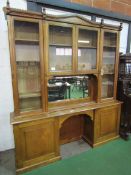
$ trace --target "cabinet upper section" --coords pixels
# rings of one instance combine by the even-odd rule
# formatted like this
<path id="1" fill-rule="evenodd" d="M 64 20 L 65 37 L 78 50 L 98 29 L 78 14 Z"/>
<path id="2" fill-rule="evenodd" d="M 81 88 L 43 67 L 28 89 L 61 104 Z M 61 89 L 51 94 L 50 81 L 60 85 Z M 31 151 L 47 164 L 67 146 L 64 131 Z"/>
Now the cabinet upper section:
<path id="1" fill-rule="evenodd" d="M 115 99 L 116 93 L 116 86 L 118 70 L 119 35 L 119 31 L 121 30 L 121 25 L 118 27 L 104 24 L 103 20 L 99 23 L 90 21 L 83 17 L 77 15 L 67 16 L 51 16 L 43 14 L 7 8 L 4 8 L 5 12 L 7 16 L 9 31 L 10 53 L 12 73 L 12 78 L 15 112 L 18 113 L 36 110 L 43 111 L 48 111 L 49 106 L 53 107 L 61 103 L 61 100 L 63 105 L 68 104 L 65 102 L 75 103 L 88 102 L 92 101 L 99 102 L 106 99 Z"/>

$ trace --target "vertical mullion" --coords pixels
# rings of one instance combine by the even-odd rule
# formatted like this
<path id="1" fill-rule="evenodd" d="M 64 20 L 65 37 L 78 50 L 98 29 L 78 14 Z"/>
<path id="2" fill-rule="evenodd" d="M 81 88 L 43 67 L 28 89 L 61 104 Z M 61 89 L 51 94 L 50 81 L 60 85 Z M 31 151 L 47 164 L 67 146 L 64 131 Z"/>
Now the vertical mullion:
<path id="1" fill-rule="evenodd" d="M 16 114 L 19 114 L 20 113 L 19 102 L 18 84 L 17 73 L 16 58 L 15 42 L 15 37 L 14 32 L 15 34 L 14 25 L 14 18 L 12 17 L 8 17 L 8 21 L 9 29 L 8 27 L 9 32 L 8 30 L 9 37 L 9 41 L 10 57 L 11 66 L 12 74 L 12 80 L 13 92 L 14 106 L 14 110 Z"/>
<path id="2" fill-rule="evenodd" d="M 74 26 L 74 40 L 73 38 L 74 42 L 74 68 L 73 72 L 75 75 L 78 71 L 78 27 L 76 26 Z"/>
<path id="3" fill-rule="evenodd" d="M 75 40 L 76 34 L 76 29 L 74 25 L 72 27 L 72 68 L 71 73 L 74 74 L 75 74 L 76 70 L 76 38 Z"/>
<path id="4" fill-rule="evenodd" d="M 99 53 L 100 51 L 99 56 L 99 62 L 98 73 L 99 71 L 98 80 L 98 97 L 97 101 L 100 102 L 101 102 L 102 96 L 102 77 L 101 73 L 102 69 L 103 57 L 103 48 L 104 36 L 103 38 L 104 34 L 104 32 L 101 28 L 99 36 L 100 37 L 99 44 L 100 42 Z"/>
<path id="5" fill-rule="evenodd" d="M 42 106 L 42 110 L 45 111 L 45 102 L 46 104 L 45 99 L 45 84 L 44 81 L 45 83 L 44 69 L 45 71 L 44 66 L 44 62 L 43 47 L 44 49 L 43 40 L 44 39 L 43 32 L 43 25 L 41 19 L 39 22 L 39 40 L 40 54 L 40 67 L 41 71 L 40 69 L 41 77 L 41 92 Z"/>
<path id="6" fill-rule="evenodd" d="M 116 51 L 116 55 L 115 62 L 115 66 L 114 79 L 114 94 L 113 92 L 114 96 L 113 94 L 114 99 L 116 99 L 117 87 L 117 83 L 118 73 L 119 59 L 119 44 L 120 38 L 120 34 L 121 33 L 117 32 L 117 42 L 116 46 L 117 44 Z"/>
<path id="7" fill-rule="evenodd" d="M 44 37 L 44 76 L 45 74 L 44 83 L 44 88 L 45 94 L 44 92 L 45 98 L 44 96 L 45 100 L 45 110 L 47 113 L 48 109 L 48 88 L 47 86 L 48 82 L 49 68 L 48 70 L 49 64 L 49 60 L 48 62 L 49 56 L 49 24 L 46 22 L 45 21 L 43 25 Z"/>

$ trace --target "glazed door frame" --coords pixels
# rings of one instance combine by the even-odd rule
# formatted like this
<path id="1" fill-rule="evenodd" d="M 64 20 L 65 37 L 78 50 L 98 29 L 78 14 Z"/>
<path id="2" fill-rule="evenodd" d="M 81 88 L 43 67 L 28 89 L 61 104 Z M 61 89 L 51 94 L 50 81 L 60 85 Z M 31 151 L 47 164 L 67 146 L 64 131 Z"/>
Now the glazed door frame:
<path id="1" fill-rule="evenodd" d="M 101 46 L 100 49 L 100 55 L 99 74 L 100 72 L 99 77 L 99 93 L 98 97 L 99 101 L 103 101 L 103 102 L 108 100 L 110 101 L 111 99 L 111 101 L 116 99 L 117 83 L 118 72 L 119 58 L 119 45 L 120 35 L 119 31 L 115 31 L 110 29 L 101 29 L 101 35 L 100 39 L 101 37 L 100 46 Z M 116 33 L 116 38 L 117 36 L 116 43 L 116 48 L 115 57 L 114 72 L 113 91 L 113 96 L 108 98 L 102 98 L 102 76 L 104 75 L 103 72 L 102 68 L 103 62 L 103 52 L 104 48 L 103 50 L 104 46 L 104 32 L 115 33 Z"/>
<path id="2" fill-rule="evenodd" d="M 12 16 L 8 16 L 8 22 L 9 38 L 10 56 L 11 65 L 12 79 L 13 92 L 14 104 L 14 110 L 16 115 L 20 114 L 20 113 L 22 114 L 23 112 L 20 111 L 19 95 L 18 88 L 18 78 L 17 74 L 16 59 L 15 39 L 15 31 L 14 22 L 17 21 L 33 23 L 37 23 L 39 27 L 39 48 L 40 66 L 40 77 L 41 101 L 41 109 L 35 110 L 36 111 L 45 111 L 45 100 L 44 96 L 45 91 L 44 84 L 45 80 L 44 79 L 44 68 L 43 51 L 43 27 L 42 20 L 37 19 L 27 18 Z M 33 111 L 33 110 L 29 112 L 27 112 L 25 110 L 24 114 L 27 113 L 32 113 Z"/>
<path id="3" fill-rule="evenodd" d="M 59 22 L 49 21 L 44 21 L 44 33 L 46 37 L 46 41 L 44 42 L 46 51 L 46 53 L 44 53 L 45 61 L 46 68 L 45 69 L 46 75 L 47 77 L 55 75 L 73 75 L 75 72 L 75 53 L 76 53 L 74 49 L 75 44 L 74 40 L 75 36 L 75 26 L 71 24 Z M 72 29 L 72 67 L 71 71 L 63 71 L 65 70 L 61 71 L 51 72 L 49 70 L 49 28 L 50 24 L 52 26 L 57 26 L 61 27 L 70 28 Z"/>
<path id="4" fill-rule="evenodd" d="M 99 66 L 99 60 L 100 62 L 99 58 L 99 54 L 100 46 L 99 47 L 100 43 L 99 45 L 100 41 L 100 28 L 91 27 L 87 26 L 84 26 L 76 25 L 76 40 L 75 38 L 76 42 L 76 46 L 77 50 L 76 55 L 76 68 L 77 74 L 98 74 Z M 77 52 L 78 54 L 78 50 L 79 46 L 78 48 L 78 43 L 79 29 L 84 29 L 88 31 L 88 30 L 91 31 L 96 31 L 97 33 L 97 42 L 96 40 L 97 45 L 96 50 L 97 48 L 96 55 L 96 69 L 89 70 L 83 71 L 79 71 L 78 68 L 78 56 Z"/>

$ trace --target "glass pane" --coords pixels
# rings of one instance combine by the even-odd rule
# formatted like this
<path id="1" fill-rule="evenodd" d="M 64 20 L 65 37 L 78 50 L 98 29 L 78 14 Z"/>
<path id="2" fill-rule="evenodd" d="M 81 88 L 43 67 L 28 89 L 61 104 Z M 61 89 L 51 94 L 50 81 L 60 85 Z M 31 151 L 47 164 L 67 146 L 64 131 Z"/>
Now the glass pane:
<path id="1" fill-rule="evenodd" d="M 20 21 L 15 21 L 15 37 L 16 41 L 18 39 L 19 41 L 19 39 L 23 40 L 21 39 L 30 40 L 28 41 L 33 40 L 39 40 L 39 28 L 37 23 L 24 22 Z"/>
<path id="2" fill-rule="evenodd" d="M 102 98 L 109 98 L 113 97 L 114 87 L 114 75 L 103 75 L 102 78 Z"/>
<path id="3" fill-rule="evenodd" d="M 35 23 L 15 21 L 15 34 L 16 60 L 17 70 L 18 84 L 18 88 L 20 104 L 20 109 L 21 111 L 32 110 L 36 109 L 41 108 L 41 97 L 40 78 L 40 66 L 39 47 L 39 25 Z"/>
<path id="4" fill-rule="evenodd" d="M 72 28 L 67 27 L 55 26 L 50 25 L 49 28 L 49 71 L 53 72 L 64 71 L 71 71 L 72 67 Z"/>
<path id="5" fill-rule="evenodd" d="M 68 99 L 74 99 L 85 98 L 90 96 L 90 77 L 88 76 L 69 76 L 67 77 L 55 77 L 49 80 L 48 81 L 48 100 L 49 102 L 54 101 Z"/>
<path id="6" fill-rule="evenodd" d="M 103 52 L 103 64 L 102 69 L 103 67 L 103 73 L 106 74 L 114 74 L 115 61 L 116 57 L 116 48 L 114 48 L 104 47 Z"/>
<path id="7" fill-rule="evenodd" d="M 116 53 L 117 36 L 117 33 L 105 32 L 104 33 L 104 39 L 103 54 L 102 71 L 103 76 L 102 77 L 102 98 L 109 98 L 113 97 L 114 93 L 114 79 L 115 69 Z"/>
<path id="8" fill-rule="evenodd" d="M 112 46 L 110 47 L 116 46 L 117 42 L 117 34 L 115 33 L 105 32 L 104 35 L 104 46 Z"/>
<path id="9" fill-rule="evenodd" d="M 97 51 L 97 31 L 92 31 L 84 29 L 79 29 L 78 42 L 78 70 L 83 70 L 83 71 L 87 70 L 96 69 L 96 65 Z"/>

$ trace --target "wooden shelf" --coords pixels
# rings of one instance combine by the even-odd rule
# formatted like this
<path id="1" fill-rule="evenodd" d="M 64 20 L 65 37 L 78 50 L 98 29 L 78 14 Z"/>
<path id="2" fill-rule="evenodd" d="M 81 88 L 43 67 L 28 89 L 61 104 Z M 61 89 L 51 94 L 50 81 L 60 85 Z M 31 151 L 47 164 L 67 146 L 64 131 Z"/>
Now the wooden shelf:
<path id="1" fill-rule="evenodd" d="M 109 45 L 105 45 L 102 47 L 112 48 L 116 48 L 116 45 L 113 46 Z"/>
<path id="2" fill-rule="evenodd" d="M 109 58 L 107 59 L 113 59 L 114 58 L 115 60 L 116 56 L 103 56 L 103 59 Z"/>
<path id="3" fill-rule="evenodd" d="M 105 73 L 102 75 L 114 75 L 114 73 Z"/>
<path id="4" fill-rule="evenodd" d="M 103 85 L 106 86 L 112 85 L 113 87 L 113 82 L 102 82 L 102 87 Z"/>
<path id="5" fill-rule="evenodd" d="M 89 49 L 97 49 L 97 47 L 89 46 L 78 46 L 78 48 Z"/>
<path id="6" fill-rule="evenodd" d="M 65 47 L 72 47 L 72 45 L 60 44 L 49 44 L 49 46 L 53 46 L 52 47 L 54 46 Z"/>
<path id="7" fill-rule="evenodd" d="M 20 96 L 20 99 L 30 98 L 39 97 L 41 96 L 40 92 L 35 92 L 33 93 L 26 93 L 20 94 L 19 98 Z"/>
<path id="8" fill-rule="evenodd" d="M 16 38 L 15 41 L 21 43 L 19 42 L 24 43 L 33 43 L 38 44 L 39 42 L 39 40 L 35 39 L 26 39 Z"/>
<path id="9" fill-rule="evenodd" d="M 36 60 L 29 60 L 25 61 L 25 60 L 18 61 L 16 60 L 17 63 L 22 62 L 26 62 L 24 63 L 29 62 L 33 62 L 31 63 L 35 62 L 40 63 L 40 61 Z"/>

